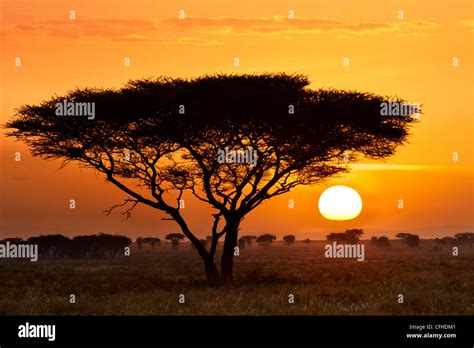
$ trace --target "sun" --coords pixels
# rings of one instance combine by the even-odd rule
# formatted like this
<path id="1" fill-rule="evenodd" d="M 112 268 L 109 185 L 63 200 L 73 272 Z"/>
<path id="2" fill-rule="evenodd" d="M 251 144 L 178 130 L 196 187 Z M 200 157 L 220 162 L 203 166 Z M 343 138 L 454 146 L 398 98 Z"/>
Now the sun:
<path id="1" fill-rule="evenodd" d="M 333 186 L 325 190 L 320 196 L 318 204 L 319 210 L 323 217 L 329 220 L 350 220 L 356 218 L 360 213 L 362 209 L 362 200 L 357 191 L 349 187 L 339 185 L 337 186 Z"/>

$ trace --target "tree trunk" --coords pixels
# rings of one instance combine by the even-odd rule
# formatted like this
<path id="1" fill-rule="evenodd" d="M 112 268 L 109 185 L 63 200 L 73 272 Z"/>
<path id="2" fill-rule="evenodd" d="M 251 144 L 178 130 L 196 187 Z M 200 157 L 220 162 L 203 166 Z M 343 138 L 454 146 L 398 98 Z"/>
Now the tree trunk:
<path id="1" fill-rule="evenodd" d="M 208 284 L 210 287 L 214 287 L 220 285 L 221 283 L 221 279 L 219 275 L 219 273 L 215 264 L 212 259 L 209 258 L 204 260 L 205 272 Z"/>
<path id="2" fill-rule="evenodd" d="M 224 243 L 223 252 L 221 259 L 221 275 L 223 283 L 231 283 L 233 280 L 233 267 L 234 249 L 237 244 L 238 230 L 238 226 L 233 227 L 227 230 Z"/>

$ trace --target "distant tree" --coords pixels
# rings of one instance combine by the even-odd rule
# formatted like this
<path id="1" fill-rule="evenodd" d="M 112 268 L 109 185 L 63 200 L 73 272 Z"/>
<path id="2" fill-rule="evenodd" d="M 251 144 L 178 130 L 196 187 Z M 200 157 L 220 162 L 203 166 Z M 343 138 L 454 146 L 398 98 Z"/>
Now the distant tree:
<path id="1" fill-rule="evenodd" d="M 98 244 L 97 237 L 96 235 L 81 235 L 73 237 L 72 242 L 72 253 L 73 257 L 79 258 L 84 257 L 103 257 L 103 253 L 101 254 L 100 248 Z"/>
<path id="2" fill-rule="evenodd" d="M 363 234 L 363 230 L 361 229 L 351 229 L 347 230 L 343 233 L 331 233 L 328 235 L 326 237 L 328 241 L 343 244 L 355 244 L 359 242 L 359 237 Z"/>
<path id="3" fill-rule="evenodd" d="M 143 238 L 143 244 L 149 244 L 151 247 L 153 251 L 154 249 L 154 247 L 161 244 L 161 242 L 160 238 L 150 237 L 145 237 L 147 238 Z"/>
<path id="4" fill-rule="evenodd" d="M 269 234 L 263 234 L 256 239 L 257 244 L 258 243 L 262 246 L 269 246 L 276 238 L 276 236 Z"/>
<path id="5" fill-rule="evenodd" d="M 304 240 L 304 243 L 308 244 L 311 243 L 311 240 L 307 238 L 307 239 Z"/>
<path id="6" fill-rule="evenodd" d="M 238 245 L 239 249 L 244 249 L 246 247 L 247 243 L 246 239 L 244 237 L 240 237 L 238 240 Z"/>
<path id="7" fill-rule="evenodd" d="M 379 248 L 389 248 L 391 245 L 389 240 L 388 237 L 384 236 L 378 237 L 375 236 L 371 238 L 371 244 Z"/>
<path id="8" fill-rule="evenodd" d="M 172 246 L 175 248 L 179 247 L 180 242 L 186 237 L 182 234 L 178 233 L 170 233 L 164 238 L 167 240 L 171 241 Z"/>
<path id="9" fill-rule="evenodd" d="M 292 245 L 295 241 L 295 236 L 293 235 L 287 235 L 283 237 L 284 242 L 288 245 Z"/>
<path id="10" fill-rule="evenodd" d="M 330 234 L 326 236 L 326 238 L 329 242 L 344 243 L 346 242 L 346 237 L 345 233 L 330 233 Z"/>
<path id="11" fill-rule="evenodd" d="M 113 235 L 104 233 L 99 234 L 76 236 L 72 239 L 71 248 L 73 257 L 83 257 L 102 258 L 107 256 L 116 257 L 117 253 L 122 253 L 127 246 L 131 245 L 132 241 L 129 237 L 117 235 Z"/>
<path id="12" fill-rule="evenodd" d="M 384 236 L 382 236 L 378 238 L 377 242 L 377 246 L 379 247 L 386 248 L 391 246 L 390 242 L 388 237 Z"/>
<path id="13" fill-rule="evenodd" d="M 461 244 L 468 244 L 471 248 L 474 242 L 474 233 L 472 232 L 464 232 L 462 233 L 458 233 L 454 235 L 455 239 Z"/>
<path id="14" fill-rule="evenodd" d="M 412 248 L 419 247 L 420 241 L 420 239 L 418 235 L 407 233 L 399 233 L 395 236 L 400 239 L 409 247 L 414 247 Z"/>
<path id="15" fill-rule="evenodd" d="M 77 236 L 72 239 L 59 234 L 34 236 L 27 239 L 27 243 L 38 244 L 38 250 L 40 258 L 57 258 L 72 257 L 76 258 L 87 257 L 104 257 L 108 255 L 114 258 L 119 252 L 123 252 L 125 247 L 131 245 L 131 239 L 124 236 L 101 233 L 100 234 L 92 235 Z"/>
<path id="16" fill-rule="evenodd" d="M 253 243 L 252 242 L 257 240 L 257 236 L 253 235 L 246 235 L 241 237 L 244 242 L 245 240 L 246 245 L 249 246 Z"/>
<path id="17" fill-rule="evenodd" d="M 457 240 L 456 238 L 450 236 L 446 236 L 441 239 L 442 240 L 442 244 L 447 245 L 452 245 L 456 244 Z"/>
<path id="18" fill-rule="evenodd" d="M 394 236 L 402 240 L 403 241 L 404 241 L 406 237 L 410 235 L 409 233 L 398 233 Z"/>
<path id="19" fill-rule="evenodd" d="M 346 243 L 349 244 L 354 244 L 358 243 L 360 238 L 364 233 L 362 229 L 350 229 L 345 231 L 346 239 Z"/>
<path id="20" fill-rule="evenodd" d="M 126 246 L 130 246 L 132 242 L 130 238 L 125 236 L 107 234 L 105 233 L 101 233 L 93 237 L 95 237 L 97 241 L 97 249 L 100 254 L 104 256 L 107 254 L 114 258 L 119 253 L 123 253 Z"/>
<path id="21" fill-rule="evenodd" d="M 418 235 L 411 234 L 413 235 L 408 236 L 405 241 L 407 245 L 407 246 L 412 247 L 419 247 L 420 241 L 420 239 Z"/>
<path id="22" fill-rule="evenodd" d="M 71 241 L 68 237 L 58 234 L 53 234 L 49 235 L 44 235 L 33 237 L 28 238 L 28 243 L 34 244 L 38 244 L 38 252 L 40 257 L 45 258 L 56 258 L 65 257 L 71 253 Z"/>
<path id="23" fill-rule="evenodd" d="M 115 239 L 113 247 L 113 256 L 114 258 L 117 252 L 124 253 L 126 247 L 130 247 L 131 243 L 132 245 L 132 241 L 129 237 L 125 236 L 115 235 Z"/>
<path id="24" fill-rule="evenodd" d="M 420 237 L 419 237 L 415 234 L 411 234 L 413 235 L 408 236 L 405 241 L 410 248 L 418 248 L 420 245 Z"/>
<path id="25" fill-rule="evenodd" d="M 143 239 L 142 237 L 138 237 L 136 241 L 137 246 L 140 251 L 143 247 Z"/>
<path id="26" fill-rule="evenodd" d="M 408 233 L 399 233 L 395 236 L 398 238 L 402 240 L 403 241 L 409 236 L 411 235 Z"/>

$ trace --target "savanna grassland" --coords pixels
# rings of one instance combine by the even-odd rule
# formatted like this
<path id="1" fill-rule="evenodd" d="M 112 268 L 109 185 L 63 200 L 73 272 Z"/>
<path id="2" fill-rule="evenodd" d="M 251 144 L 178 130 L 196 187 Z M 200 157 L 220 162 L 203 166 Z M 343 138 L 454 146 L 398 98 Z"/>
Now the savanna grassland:
<path id="1" fill-rule="evenodd" d="M 432 241 L 422 240 L 420 248 L 409 248 L 398 241 L 391 241 L 392 247 L 388 249 L 376 248 L 366 241 L 365 262 L 358 262 L 354 259 L 328 259 L 324 257 L 324 241 L 307 243 L 297 242 L 290 246 L 277 242 L 267 248 L 254 244 L 242 250 L 236 260 L 234 285 L 210 289 L 203 278 L 203 267 L 197 254 L 187 242 L 174 249 L 168 244 L 139 251 L 132 247 L 132 256 L 100 259 L 68 259 L 40 260 L 34 264 L 28 261 L 0 261 L 0 314 L 36 315 L 45 314 L 75 315 L 80 314 L 106 315 L 306 315 L 474 315 L 474 248 L 459 246 L 459 257 L 452 256 L 450 246 L 434 251 Z M 69 303 L 69 294 L 76 294 L 76 304 Z M 288 304 L 289 293 L 295 296 L 295 304 Z M 185 294 L 185 304 L 178 303 L 179 294 Z M 404 295 L 404 304 L 397 303 L 399 293 Z"/>

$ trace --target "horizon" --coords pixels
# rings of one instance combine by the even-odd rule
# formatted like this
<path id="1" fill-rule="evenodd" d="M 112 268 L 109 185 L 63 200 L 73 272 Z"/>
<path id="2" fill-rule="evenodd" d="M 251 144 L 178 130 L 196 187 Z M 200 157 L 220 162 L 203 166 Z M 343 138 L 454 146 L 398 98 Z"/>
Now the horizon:
<path id="1" fill-rule="evenodd" d="M 165 238 L 166 235 L 145 235 L 133 236 L 125 234 L 112 234 L 105 232 L 101 232 L 99 233 L 88 234 L 68 235 L 62 235 L 71 239 L 78 236 L 90 236 L 94 235 L 103 234 L 115 236 L 122 236 L 130 238 L 132 241 L 132 243 L 136 243 L 137 238 L 156 238 L 160 239 L 160 242 L 173 243 Z M 316 239 L 306 238 L 302 237 L 302 239 L 295 239 L 295 242 L 303 242 L 308 239 L 312 242 L 333 242 L 326 239 Z M 276 236 L 276 239 L 272 243 L 279 242 L 284 242 L 283 237 L 288 235 L 286 234 L 281 234 L 267 233 Z M 59 235 L 55 233 L 49 233 L 51 234 L 37 235 L 30 235 L 26 237 L 23 237 L 21 241 L 27 241 L 28 238 L 35 237 L 50 235 Z M 359 242 L 364 241 L 369 241 L 370 243 L 372 237 L 387 237 L 387 236 L 380 235 L 370 237 L 366 236 L 359 239 Z M 434 238 L 420 238 L 420 241 L 429 241 L 437 239 L 438 237 Z M 398 241 L 403 242 L 403 240 L 396 237 L 392 238 L 388 237 L 390 241 Z M 0 239 L 0 243 L 6 240 L 14 238 L 20 238 L 22 237 L 15 237 L 11 236 L 3 239 Z M 250 233 L 241 236 L 249 235 L 257 237 L 266 233 L 257 234 Z M 181 241 L 178 243 L 192 243 L 187 239 Z M 445 237 L 454 237 L 457 233 L 453 235 L 448 235 L 441 237 L 441 239 Z M 469 231 L 465 231 L 461 232 L 458 232 L 459 234 L 464 233 L 474 233 Z M 225 241 L 219 241 L 216 243 L 222 243 Z M 171 233 L 180 233 L 178 232 L 168 232 Z M 330 232 L 333 233 L 342 233 L 340 232 Z"/>

